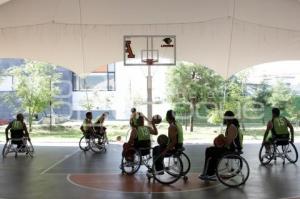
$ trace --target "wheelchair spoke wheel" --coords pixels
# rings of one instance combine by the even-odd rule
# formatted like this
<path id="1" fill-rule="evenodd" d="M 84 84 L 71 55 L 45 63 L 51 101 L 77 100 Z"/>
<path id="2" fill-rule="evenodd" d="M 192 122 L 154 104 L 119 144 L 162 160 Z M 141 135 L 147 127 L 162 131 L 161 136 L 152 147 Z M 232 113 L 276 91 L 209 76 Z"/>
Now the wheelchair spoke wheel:
<path id="1" fill-rule="evenodd" d="M 82 136 L 79 142 L 79 148 L 83 151 L 88 151 L 89 149 L 89 139 L 85 138 L 85 136 Z"/>
<path id="2" fill-rule="evenodd" d="M 262 165 L 267 165 L 273 160 L 274 156 L 274 145 L 270 145 L 270 149 L 268 151 L 266 148 L 266 144 L 262 144 L 262 145 L 259 152 L 259 159 Z"/>
<path id="3" fill-rule="evenodd" d="M 33 157 L 34 152 L 34 148 L 31 142 L 31 141 L 28 140 L 27 143 L 26 147 L 27 149 L 26 150 L 28 151 L 25 153 L 31 157 Z"/>
<path id="4" fill-rule="evenodd" d="M 189 157 L 183 152 L 180 154 L 180 158 L 181 160 L 183 165 L 183 169 L 182 174 L 184 176 L 190 171 L 191 165 Z"/>
<path id="5" fill-rule="evenodd" d="M 122 159 L 121 164 L 121 168 L 122 172 L 128 174 L 128 175 L 132 175 L 136 173 L 139 169 L 141 165 L 142 161 L 142 158 L 140 154 L 137 150 L 133 149 L 131 150 L 130 148 L 131 151 L 127 153 L 131 155 L 129 155 L 126 157 L 123 156 Z"/>
<path id="6" fill-rule="evenodd" d="M 285 156 L 291 164 L 292 163 L 296 163 L 298 159 L 298 153 L 296 148 L 294 144 L 290 142 L 288 145 L 284 145 L 282 146 L 282 150 L 285 155 Z"/>
<path id="7" fill-rule="evenodd" d="M 9 152 L 10 148 L 9 150 L 10 146 L 9 142 L 6 142 L 4 146 L 3 147 L 2 152 L 2 156 L 5 158 Z"/>
<path id="8" fill-rule="evenodd" d="M 242 157 L 238 155 L 230 154 L 229 155 L 225 155 L 219 162 L 218 164 L 216 173 L 217 177 L 221 183 L 229 187 L 237 187 L 245 183 L 248 179 L 250 171 L 249 166 L 246 160 Z"/>
<path id="9" fill-rule="evenodd" d="M 163 160 L 163 170 L 158 171 L 156 168 L 155 164 L 153 164 L 152 170 L 154 179 L 163 184 L 170 184 L 174 183 L 178 180 L 179 180 L 182 175 L 183 165 L 181 159 L 177 156 L 171 156 L 169 157 L 164 157 Z M 160 160 L 158 159 L 155 162 Z"/>
<path id="10" fill-rule="evenodd" d="M 102 141 L 102 139 L 98 137 L 95 137 L 91 138 L 91 139 L 89 143 L 90 149 L 95 153 L 101 153 L 101 152 L 106 150 L 105 145 Z"/>

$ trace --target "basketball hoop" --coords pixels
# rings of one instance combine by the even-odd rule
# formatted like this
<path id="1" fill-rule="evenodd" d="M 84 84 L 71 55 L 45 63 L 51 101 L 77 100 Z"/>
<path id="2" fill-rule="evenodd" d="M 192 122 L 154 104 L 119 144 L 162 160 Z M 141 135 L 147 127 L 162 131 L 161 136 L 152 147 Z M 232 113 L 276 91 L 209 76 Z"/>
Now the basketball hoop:
<path id="1" fill-rule="evenodd" d="M 124 64 L 126 66 L 159 66 L 176 65 L 176 36 L 172 35 L 125 35 L 123 40 L 124 44 L 123 50 Z"/>
<path id="2" fill-rule="evenodd" d="M 141 61 L 144 62 L 148 65 L 153 65 L 154 62 L 157 62 L 157 60 L 151 59 L 146 59 Z"/>

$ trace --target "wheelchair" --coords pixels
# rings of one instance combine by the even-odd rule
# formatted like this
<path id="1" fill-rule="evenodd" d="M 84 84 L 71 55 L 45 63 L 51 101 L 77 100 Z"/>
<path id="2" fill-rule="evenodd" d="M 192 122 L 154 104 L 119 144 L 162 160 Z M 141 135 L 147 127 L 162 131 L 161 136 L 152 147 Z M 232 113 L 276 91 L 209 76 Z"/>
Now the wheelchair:
<path id="1" fill-rule="evenodd" d="M 249 165 L 245 158 L 244 158 L 240 155 L 244 152 L 240 151 L 235 151 L 233 152 L 229 152 L 224 154 L 217 164 L 216 175 L 219 181 L 226 186 L 231 187 L 238 187 L 244 184 L 245 184 L 249 177 L 250 171 Z"/>
<path id="2" fill-rule="evenodd" d="M 27 137 L 22 137 L 24 138 L 10 138 L 5 144 L 3 148 L 2 153 L 3 158 L 8 157 L 6 156 L 10 153 L 14 153 L 16 158 L 18 155 L 20 153 L 25 153 L 25 156 L 27 156 L 32 158 L 34 154 L 34 150 L 33 146 L 31 142 Z M 18 146 L 19 144 L 19 148 Z"/>
<path id="3" fill-rule="evenodd" d="M 183 147 L 179 149 L 178 148 L 176 153 L 175 155 L 179 156 L 180 160 L 181 158 L 183 168 L 182 171 L 181 177 L 182 176 L 183 176 L 183 180 L 185 181 L 189 180 L 188 179 L 187 175 L 190 170 L 191 166 L 191 163 L 189 158 L 187 154 L 185 152 L 184 154 L 185 148 Z"/>
<path id="4" fill-rule="evenodd" d="M 120 169 L 122 170 L 122 174 L 133 175 L 138 171 L 143 164 L 147 168 L 148 172 L 152 175 L 147 175 L 149 183 L 152 177 L 154 181 L 158 181 L 159 183 L 168 185 L 174 183 L 180 179 L 182 176 L 184 180 L 187 180 L 186 174 L 187 174 L 190 168 L 190 162 L 186 154 L 183 153 L 183 151 L 178 151 L 173 154 L 167 154 L 163 159 L 163 171 L 156 171 L 155 166 L 155 161 L 161 157 L 154 159 L 150 156 L 152 148 L 138 148 L 131 147 L 128 152 L 131 156 L 131 158 L 125 157 L 123 154 L 122 157 Z M 184 169 L 184 166 L 181 157 L 187 158 L 189 165 Z"/>
<path id="5" fill-rule="evenodd" d="M 287 159 L 290 163 L 296 163 L 298 159 L 298 152 L 295 145 L 288 139 L 290 138 L 274 138 L 274 139 L 271 144 L 263 143 L 262 145 L 259 152 L 259 159 L 262 165 L 267 166 L 272 160 L 276 161 L 278 159 L 276 158 L 281 158 L 283 160 L 283 164 L 285 164 L 285 160 Z M 269 150 L 267 150 L 266 145 L 269 145 Z"/>
<path id="6" fill-rule="evenodd" d="M 217 179 L 224 185 L 230 187 L 238 187 L 244 184 L 245 184 L 249 177 L 250 171 L 249 165 L 248 163 L 241 155 L 243 152 L 240 150 L 235 150 L 233 151 L 228 151 L 221 155 L 220 156 L 217 160 L 215 172 Z M 207 173 L 208 165 L 205 165 L 205 170 L 207 170 L 203 173 Z M 215 179 L 206 179 L 202 179 L 208 181 L 212 180 L 215 181 Z"/>
<path id="7" fill-rule="evenodd" d="M 79 142 L 79 148 L 83 151 L 85 152 L 90 150 L 94 152 L 94 153 L 98 153 L 105 152 L 107 151 L 106 146 L 106 145 L 108 142 L 106 135 L 107 134 L 97 134 L 94 132 L 89 134 L 84 134 L 81 138 Z"/>

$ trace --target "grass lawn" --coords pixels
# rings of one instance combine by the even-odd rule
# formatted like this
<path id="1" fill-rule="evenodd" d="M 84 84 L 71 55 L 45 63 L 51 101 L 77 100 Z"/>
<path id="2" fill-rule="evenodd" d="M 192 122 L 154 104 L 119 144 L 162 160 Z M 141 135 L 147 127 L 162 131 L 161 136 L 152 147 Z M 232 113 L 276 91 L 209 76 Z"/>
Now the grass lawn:
<path id="1" fill-rule="evenodd" d="M 51 131 L 49 130 L 49 126 L 43 126 L 41 125 L 37 126 L 33 126 L 33 130 L 30 134 L 32 139 L 35 142 L 78 142 L 83 133 L 79 130 L 80 124 L 78 123 L 69 123 L 71 124 L 57 125 L 52 127 Z M 184 130 L 184 140 L 187 142 L 202 142 L 211 143 L 214 138 L 221 132 L 221 126 L 215 127 L 208 127 L 202 126 L 200 127 L 195 127 L 192 133 L 188 131 Z M 116 141 L 117 136 L 121 136 L 121 141 L 126 141 L 128 133 L 130 129 L 127 122 L 109 122 L 106 124 L 108 137 L 110 141 Z M 262 140 L 265 128 L 264 126 L 250 126 L 252 127 L 247 127 L 244 133 L 244 141 L 253 140 Z M 162 123 L 156 127 L 158 127 L 159 134 L 167 134 L 168 123 Z M 3 142 L 5 141 L 5 136 L 4 134 L 5 130 L 5 126 L 0 126 L 0 141 Z M 296 139 L 300 139 L 300 127 L 295 128 L 295 133 Z M 152 136 L 152 140 L 156 140 L 156 136 Z M 225 128 L 222 129 L 223 133 Z"/>

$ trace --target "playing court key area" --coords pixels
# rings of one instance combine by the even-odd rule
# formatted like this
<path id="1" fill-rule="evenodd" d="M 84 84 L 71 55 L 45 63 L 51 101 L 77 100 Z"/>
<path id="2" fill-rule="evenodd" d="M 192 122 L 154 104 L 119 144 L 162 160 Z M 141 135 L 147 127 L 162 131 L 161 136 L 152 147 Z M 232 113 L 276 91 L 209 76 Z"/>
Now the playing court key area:
<path id="1" fill-rule="evenodd" d="M 218 182 L 204 182 L 198 179 L 198 175 L 203 168 L 205 145 L 201 145 L 195 144 L 186 146 L 186 154 L 191 158 L 191 169 L 188 175 L 189 179 L 185 184 L 182 179 L 171 185 L 163 185 L 157 182 L 149 181 L 146 176 L 146 170 L 142 166 L 139 172 L 133 176 L 122 175 L 119 168 L 121 156 L 121 145 L 115 144 L 110 144 L 106 153 L 98 154 L 90 152 L 81 152 L 78 147 L 44 146 L 35 146 L 35 157 L 31 158 L 20 155 L 16 158 L 11 154 L 6 159 L 1 159 L 0 178 L 0 183 L 1 189 L 0 198 L 4 198 L 8 199 L 19 198 L 29 199 L 36 198 L 111 198 L 159 198 L 172 198 L 176 199 L 183 198 L 204 198 L 208 199 L 213 198 L 262 198 L 266 199 L 283 198 L 296 198 L 300 196 L 299 181 L 300 178 L 299 163 L 293 164 L 287 163 L 283 166 L 281 158 L 277 160 L 276 164 L 273 163 L 266 167 L 260 165 L 258 158 L 259 144 L 246 144 L 243 155 L 248 161 L 250 168 L 250 176 L 246 184 L 238 188 L 228 188 Z M 299 147 L 299 143 L 295 146 Z"/>

